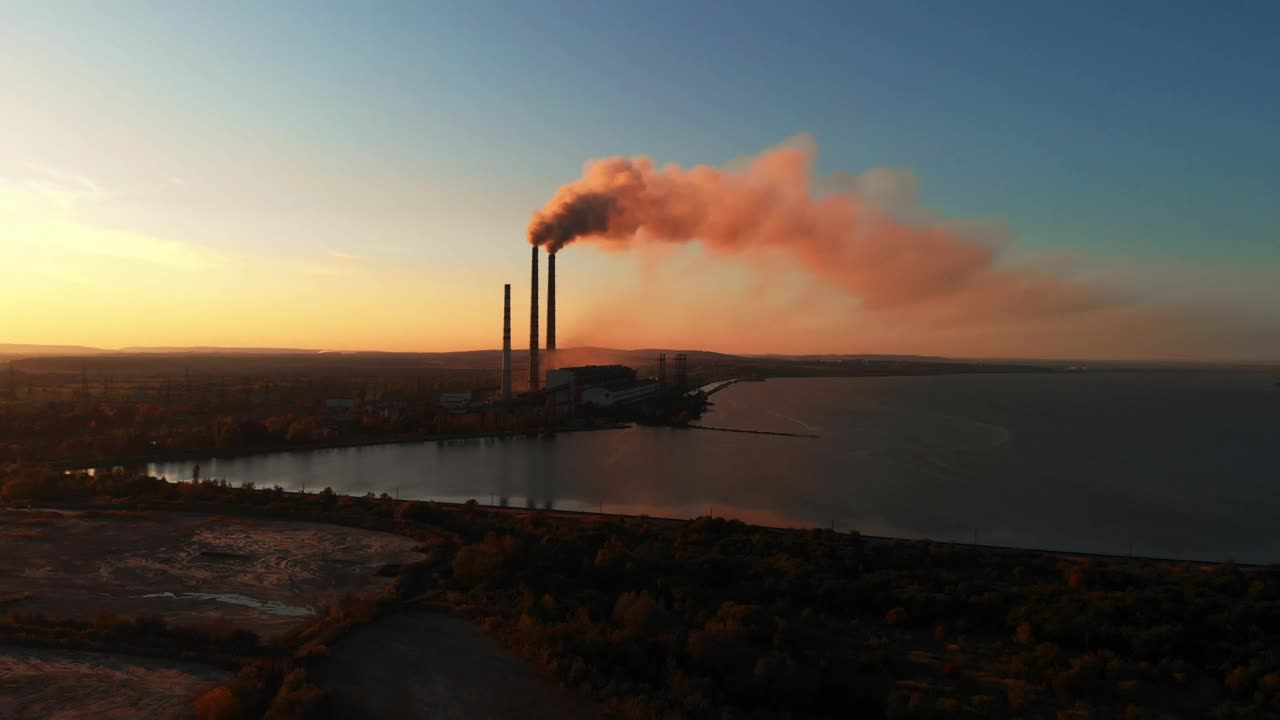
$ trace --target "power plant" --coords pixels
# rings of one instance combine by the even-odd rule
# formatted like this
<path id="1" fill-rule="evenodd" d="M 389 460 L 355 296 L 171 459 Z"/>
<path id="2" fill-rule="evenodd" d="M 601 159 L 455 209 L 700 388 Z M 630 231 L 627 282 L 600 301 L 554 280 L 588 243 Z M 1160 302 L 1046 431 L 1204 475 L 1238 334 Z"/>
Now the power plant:
<path id="1" fill-rule="evenodd" d="M 530 354 L 529 365 L 530 372 L 529 387 L 529 392 L 537 392 L 540 386 L 539 377 L 539 313 L 538 309 L 539 301 L 539 247 L 535 246 L 532 248 L 531 271 L 530 340 L 529 350 Z"/>
<path id="2" fill-rule="evenodd" d="M 504 284 L 503 342 L 501 393 L 501 398 L 504 405 L 509 405 L 512 398 L 511 338 L 511 284 Z"/>
<path id="3" fill-rule="evenodd" d="M 679 406 L 673 399 L 688 394 L 690 384 L 687 353 L 677 353 L 674 357 L 674 368 L 669 367 L 666 352 L 657 356 L 657 377 L 639 377 L 635 369 L 619 365 L 588 365 L 577 367 L 561 367 L 556 357 L 557 303 L 556 253 L 548 250 L 545 355 L 545 383 L 540 340 L 539 245 L 531 248 L 530 283 L 530 334 L 528 391 L 517 397 L 513 387 L 511 345 L 511 285 L 505 283 L 503 293 L 503 338 L 500 394 L 496 398 L 505 412 L 527 412 L 531 409 L 547 413 L 546 417 L 573 420 L 582 411 L 645 405 L 649 408 L 646 412 Z M 474 392 L 450 394 L 448 407 L 454 412 L 466 412 L 482 402 Z"/>
<path id="4" fill-rule="evenodd" d="M 557 365 L 555 357 L 556 345 L 556 253 L 551 252 L 548 259 L 547 298 L 547 334 L 546 345 L 548 369 L 555 369 Z"/>

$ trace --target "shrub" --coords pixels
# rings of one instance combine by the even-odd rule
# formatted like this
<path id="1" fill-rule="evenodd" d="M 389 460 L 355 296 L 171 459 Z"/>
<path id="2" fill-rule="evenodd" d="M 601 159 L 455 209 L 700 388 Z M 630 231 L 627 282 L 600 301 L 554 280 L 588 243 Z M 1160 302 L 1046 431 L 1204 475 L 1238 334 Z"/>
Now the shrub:
<path id="1" fill-rule="evenodd" d="M 287 675 L 264 717 L 264 720 L 304 720 L 319 716 L 323 711 L 328 698 L 324 690 L 308 682 L 305 670 L 295 669 Z"/>
<path id="2" fill-rule="evenodd" d="M 229 688 L 225 686 L 218 686 L 204 693 L 195 701 L 194 710 L 196 720 L 239 720 L 242 716 L 241 706 L 238 700 Z"/>
<path id="3" fill-rule="evenodd" d="M 453 570 L 454 578 L 465 585 L 475 585 L 497 576 L 502 564 L 502 558 L 498 549 L 489 543 L 477 543 L 465 546 L 459 550 L 453 561 Z"/>

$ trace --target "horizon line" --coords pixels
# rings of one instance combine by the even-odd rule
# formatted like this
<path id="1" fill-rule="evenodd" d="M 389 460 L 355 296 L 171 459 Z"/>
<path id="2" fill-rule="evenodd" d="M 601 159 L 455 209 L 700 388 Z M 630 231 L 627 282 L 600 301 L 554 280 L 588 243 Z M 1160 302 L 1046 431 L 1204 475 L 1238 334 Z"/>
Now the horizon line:
<path id="1" fill-rule="evenodd" d="M 1280 365 L 1280 357 L 1267 359 L 1182 357 L 1157 356 L 1147 357 L 1103 358 L 1056 356 L 961 356 L 900 352 L 814 352 L 806 353 L 760 352 L 744 353 L 695 348 L 660 347 L 624 348 L 584 345 L 558 348 L 554 352 L 568 352 L 588 350 L 627 353 L 654 352 L 694 352 L 742 358 L 913 358 L 959 362 L 1037 362 L 1131 364 L 1137 363 L 1235 365 Z M 478 348 L 451 350 L 417 350 L 337 349 L 220 345 L 200 346 L 131 345 L 112 348 L 73 344 L 15 343 L 0 343 L 0 355 L 26 355 L 30 357 L 74 357 L 95 354 L 209 355 L 234 354 L 267 356 L 292 354 L 301 355 L 348 355 L 371 354 L 406 355 L 439 355 L 502 352 L 502 348 Z M 32 350 L 5 352 L 7 347 L 28 347 Z M 43 351 L 67 350 L 56 355 L 39 354 Z M 513 351 L 531 349 L 512 346 Z M 547 352 L 546 347 L 539 347 L 540 352 Z"/>

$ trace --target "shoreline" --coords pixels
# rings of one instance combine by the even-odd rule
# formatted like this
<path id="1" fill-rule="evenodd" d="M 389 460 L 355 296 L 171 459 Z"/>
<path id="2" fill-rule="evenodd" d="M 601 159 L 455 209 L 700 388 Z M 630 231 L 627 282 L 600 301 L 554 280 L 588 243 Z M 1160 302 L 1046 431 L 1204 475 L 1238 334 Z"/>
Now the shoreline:
<path id="1" fill-rule="evenodd" d="M 34 460 L 25 462 L 31 465 L 42 465 L 65 472 L 103 468 L 123 467 L 195 460 L 220 460 L 262 455 L 394 445 L 486 439 L 551 439 L 560 434 L 629 429 L 635 424 L 617 423 L 616 424 L 587 427 L 562 428 L 552 431 L 538 431 L 534 433 L 491 433 L 487 432 L 449 435 L 429 435 L 395 438 L 375 438 L 330 442 L 316 442 L 282 447 L 240 448 L 232 450 L 206 450 L 123 458 L 63 460 Z"/>
<path id="2" fill-rule="evenodd" d="M 36 459 L 23 461 L 30 464 L 47 466 L 62 471 L 144 465 L 161 462 L 207 459 L 228 459 L 258 455 L 440 441 L 528 437 L 529 433 L 506 433 L 480 432 L 451 435 L 424 434 L 395 438 L 372 438 L 313 442 L 283 447 L 241 448 L 222 451 L 211 449 L 129 457 L 102 458 L 84 458 L 68 460 Z M 914 372 L 892 371 L 826 375 L 782 374 L 759 377 L 740 377 L 709 383 L 717 386 L 705 394 L 707 398 L 740 383 L 776 380 L 841 379 L 900 377 L 926 377 L 970 375 L 1070 374 L 1058 368 L 1030 366 L 990 367 L 957 363 L 962 367 L 935 368 Z M 651 426 L 644 423 L 619 423 L 594 427 L 572 427 L 532 433 L 532 437 L 546 437 L 558 434 L 623 429 L 639 426 Z M 755 434 L 775 434 L 768 431 L 754 431 L 691 425 L 659 424 L 654 426 L 744 432 Z M 1096 373 L 1126 371 L 1109 369 L 1092 371 Z"/>
<path id="3" fill-rule="evenodd" d="M 837 531 L 826 527 L 793 527 L 757 524 L 727 516 L 702 516 L 686 518 L 584 510 L 507 507 L 482 504 L 477 498 L 475 510 L 513 514 L 525 514 L 540 513 L 545 516 L 561 516 L 574 519 L 593 518 L 674 524 L 689 523 L 703 517 L 741 522 L 748 526 L 771 532 L 792 534 L 816 531 L 860 538 L 877 544 L 908 543 L 927 543 L 943 545 L 951 548 L 1010 553 L 1026 553 L 1066 558 L 1096 559 L 1148 563 L 1210 565 L 1230 564 L 1242 567 L 1266 567 L 1275 563 L 1247 563 L 1229 559 L 1217 560 L 1200 560 L 1138 555 L 1128 555 L 977 543 L 953 540 L 940 540 L 924 537 L 914 538 L 864 534 L 856 530 Z M 431 503 L 457 509 L 465 509 L 469 506 L 464 502 L 410 499 L 399 502 Z"/>
<path id="4" fill-rule="evenodd" d="M 379 502 L 410 503 L 440 507 L 459 512 L 470 511 L 519 516 L 537 516 L 567 520 L 605 520 L 666 525 L 677 525 L 694 522 L 702 518 L 740 522 L 747 526 L 771 533 L 792 535 L 819 532 L 860 539 L 879 545 L 891 545 L 899 543 L 928 543 L 959 550 L 969 549 L 977 551 L 1007 554 L 1027 554 L 1069 559 L 1087 559 L 1146 564 L 1212 566 L 1230 565 L 1248 568 L 1264 568 L 1278 563 L 1244 562 L 1231 559 L 1209 560 L 1066 550 L 1023 546 L 995 545 L 954 540 L 942 540 L 925 537 L 902 537 L 866 534 L 856 530 L 837 531 L 826 527 L 797 527 L 758 524 L 725 515 L 707 515 L 684 518 L 653 515 L 566 509 L 546 509 L 484 504 L 474 497 L 475 505 L 449 500 L 377 498 Z M 196 503 L 143 501 L 138 503 L 106 503 L 92 501 L 86 502 L 19 504 L 0 502 L 0 511 L 44 510 L 79 512 L 108 509 L 119 509 L 123 504 L 138 509 L 217 516 L 256 516 L 288 522 L 306 522 L 347 526 L 347 524 L 324 518 L 297 518 L 279 517 L 250 506 L 227 504 L 213 506 Z M 319 493 L 312 491 L 284 490 L 283 494 L 297 496 L 313 496 Z M 256 492 L 268 492 L 261 487 Z"/>

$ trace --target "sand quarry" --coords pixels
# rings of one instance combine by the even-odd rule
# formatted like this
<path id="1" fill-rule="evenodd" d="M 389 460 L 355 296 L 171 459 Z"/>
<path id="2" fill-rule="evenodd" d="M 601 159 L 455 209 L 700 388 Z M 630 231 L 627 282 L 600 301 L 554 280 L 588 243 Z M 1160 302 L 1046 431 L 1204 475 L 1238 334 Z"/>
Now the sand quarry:
<path id="1" fill-rule="evenodd" d="M 212 517 L 198 514 L 0 510 L 0 611 L 26 611 L 56 618 L 91 620 L 102 610 L 128 616 L 160 616 L 172 625 L 228 625 L 272 636 L 306 622 L 327 604 L 349 594 L 379 589 L 391 581 L 376 574 L 382 565 L 409 562 L 422 557 L 411 550 L 415 542 L 401 536 L 330 525 Z M 195 664 L 103 653 L 0 647 L 0 719 L 190 718 L 194 698 L 227 677 L 227 672 Z"/>
<path id="2" fill-rule="evenodd" d="M 272 636 L 305 623 L 328 603 L 349 594 L 380 590 L 391 580 L 378 575 L 379 567 L 418 560 L 414 541 L 398 535 L 323 524 L 216 517 L 191 513 L 45 510 L 0 510 L 0 612 L 15 610 L 90 621 L 101 610 L 128 616 L 158 615 L 172 625 L 228 625 Z M 359 629 L 337 643 L 319 681 L 333 691 L 340 716 L 482 720 L 512 717 L 587 718 L 598 716 L 592 705 L 561 689 L 542 669 L 516 658 L 471 622 L 447 615 L 419 612 L 396 614 Z M 0 720 L 145 718 L 151 720 L 192 717 L 194 698 L 229 677 L 227 672 L 197 664 L 113 654 L 0 646 Z"/>
<path id="3" fill-rule="evenodd" d="M 37 510 L 0 512 L 0 610 L 35 611 L 50 617 L 91 620 L 101 610 L 129 616 L 160 616 L 172 625 L 217 621 L 270 636 L 305 622 L 327 604 L 348 594 L 378 589 L 390 581 L 376 575 L 382 565 L 409 562 L 422 557 L 411 550 L 415 542 L 402 536 L 331 525 L 219 517 L 182 513 L 77 512 Z"/>
<path id="4" fill-rule="evenodd" d="M 18 720 L 115 720 L 187 718 L 192 715 L 193 698 L 226 679 L 229 673 L 195 664 L 139 658 L 114 654 L 19 648 L 0 648 L 0 718 Z"/>

